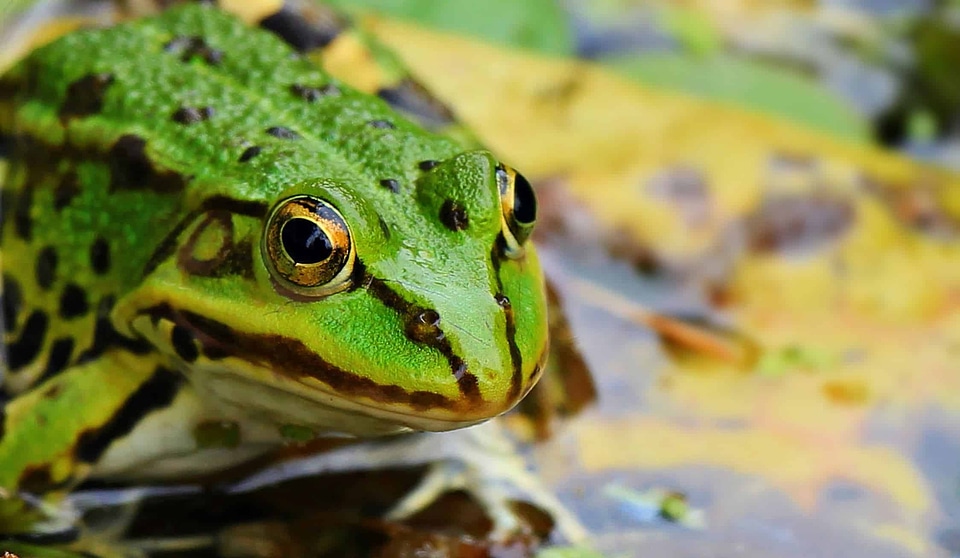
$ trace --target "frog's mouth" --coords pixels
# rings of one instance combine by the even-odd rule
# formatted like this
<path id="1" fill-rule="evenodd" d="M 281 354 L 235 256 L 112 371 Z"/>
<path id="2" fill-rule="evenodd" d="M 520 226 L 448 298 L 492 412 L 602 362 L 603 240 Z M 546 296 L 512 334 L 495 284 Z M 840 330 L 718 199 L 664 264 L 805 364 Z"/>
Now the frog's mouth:
<path id="1" fill-rule="evenodd" d="M 379 384 L 328 362 L 298 340 L 278 335 L 249 333 L 235 330 L 226 324 L 186 310 L 177 310 L 166 303 L 139 312 L 133 328 L 161 349 L 166 347 L 182 361 L 192 383 L 212 397 L 244 413 L 259 412 L 263 418 L 274 422 L 310 425 L 319 429 L 366 436 L 408 430 L 446 431 L 473 425 L 503 413 L 513 407 L 536 382 L 544 366 L 547 350 L 545 346 L 530 377 L 531 382 L 515 400 L 504 403 L 474 399 L 454 398 L 428 391 L 411 391 L 397 385 Z"/>

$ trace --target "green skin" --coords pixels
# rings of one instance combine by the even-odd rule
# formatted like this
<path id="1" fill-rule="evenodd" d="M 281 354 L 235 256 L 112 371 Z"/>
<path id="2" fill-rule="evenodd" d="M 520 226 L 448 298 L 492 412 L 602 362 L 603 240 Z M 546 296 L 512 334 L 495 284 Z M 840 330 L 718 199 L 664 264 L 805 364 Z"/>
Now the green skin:
<path id="1" fill-rule="evenodd" d="M 534 386 L 544 365 L 548 338 L 543 277 L 532 245 L 524 242 L 532 223 L 518 223 L 512 209 L 519 182 L 485 150 L 465 150 L 449 138 L 420 129 L 379 98 L 343 86 L 270 32 L 249 27 L 213 7 L 188 3 L 160 16 L 107 29 L 76 32 L 34 52 L 0 80 L 0 135 L 15 139 L 3 193 L 2 254 L 8 368 L 3 387 L 10 398 L 0 410 L 0 487 L 8 494 L 67 489 L 87 477 L 146 478 L 202 473 L 236 463 L 288 440 L 334 433 L 371 436 L 414 430 L 444 431 L 475 424 L 508 411 Z M 345 247 L 353 261 L 336 276 L 304 288 L 283 277 L 270 247 L 272 212 L 298 194 L 323 200 L 338 212 L 350 232 Z"/>

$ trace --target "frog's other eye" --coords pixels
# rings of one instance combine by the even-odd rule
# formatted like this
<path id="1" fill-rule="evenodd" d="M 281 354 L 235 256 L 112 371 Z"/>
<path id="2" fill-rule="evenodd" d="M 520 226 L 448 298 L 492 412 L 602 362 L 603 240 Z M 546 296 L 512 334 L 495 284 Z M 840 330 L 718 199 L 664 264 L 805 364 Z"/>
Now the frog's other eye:
<path id="1" fill-rule="evenodd" d="M 537 203 L 535 195 L 531 185 L 522 175 L 511 168 L 501 163 L 497 166 L 496 174 L 500 195 L 502 212 L 503 234 L 505 242 L 505 254 L 512 258 L 520 258 L 523 254 L 523 246 L 532 232 L 536 221 Z"/>
<path id="2" fill-rule="evenodd" d="M 310 196 L 302 195 L 285 199 L 279 202 L 270 214 L 263 239 L 263 251 L 270 270 L 280 285 L 300 295 L 311 297 L 327 296 L 348 287 L 355 259 L 355 253 L 349 228 L 340 213 L 326 201 Z"/>

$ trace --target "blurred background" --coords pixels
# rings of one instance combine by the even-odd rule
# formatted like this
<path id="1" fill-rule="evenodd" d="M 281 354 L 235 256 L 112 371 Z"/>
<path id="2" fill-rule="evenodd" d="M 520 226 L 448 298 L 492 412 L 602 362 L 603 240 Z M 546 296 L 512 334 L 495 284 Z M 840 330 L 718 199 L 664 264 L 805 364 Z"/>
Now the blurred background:
<path id="1" fill-rule="evenodd" d="M 960 557 L 960 155 L 960 1 L 952 0 L 485 0 L 337 0 L 362 27 L 396 50 L 418 79 L 453 109 L 496 153 L 531 179 L 541 200 L 537 238 L 548 273 L 563 301 L 574 339 L 597 383 L 596 403 L 555 427 L 549 440 L 533 443 L 538 426 L 517 415 L 508 419 L 526 460 L 595 534 L 597 548 L 609 556 Z M 650 313 L 694 326 L 703 336 L 675 335 Z M 1 13 L 10 14 L 32 2 L 9 1 Z"/>

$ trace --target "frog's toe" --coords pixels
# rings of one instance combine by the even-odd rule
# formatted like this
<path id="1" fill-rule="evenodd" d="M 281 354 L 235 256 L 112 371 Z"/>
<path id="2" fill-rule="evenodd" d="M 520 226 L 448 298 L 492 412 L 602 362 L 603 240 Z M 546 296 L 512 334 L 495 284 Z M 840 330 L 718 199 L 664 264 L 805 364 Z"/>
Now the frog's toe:
<path id="1" fill-rule="evenodd" d="M 448 454 L 455 453 L 455 457 L 433 462 L 421 482 L 388 512 L 387 519 L 394 520 L 406 519 L 427 508 L 446 492 L 461 490 L 473 497 L 483 510 L 493 525 L 488 538 L 495 541 L 505 541 L 530 529 L 516 514 L 514 503 L 519 500 L 531 503 L 549 514 L 554 522 L 554 534 L 570 543 L 582 543 L 588 538 L 588 532 L 579 521 L 541 482 L 535 475 L 529 472 L 523 459 L 515 453 L 515 447 L 495 424 L 487 424 L 457 433 L 447 433 L 443 451 Z"/>

